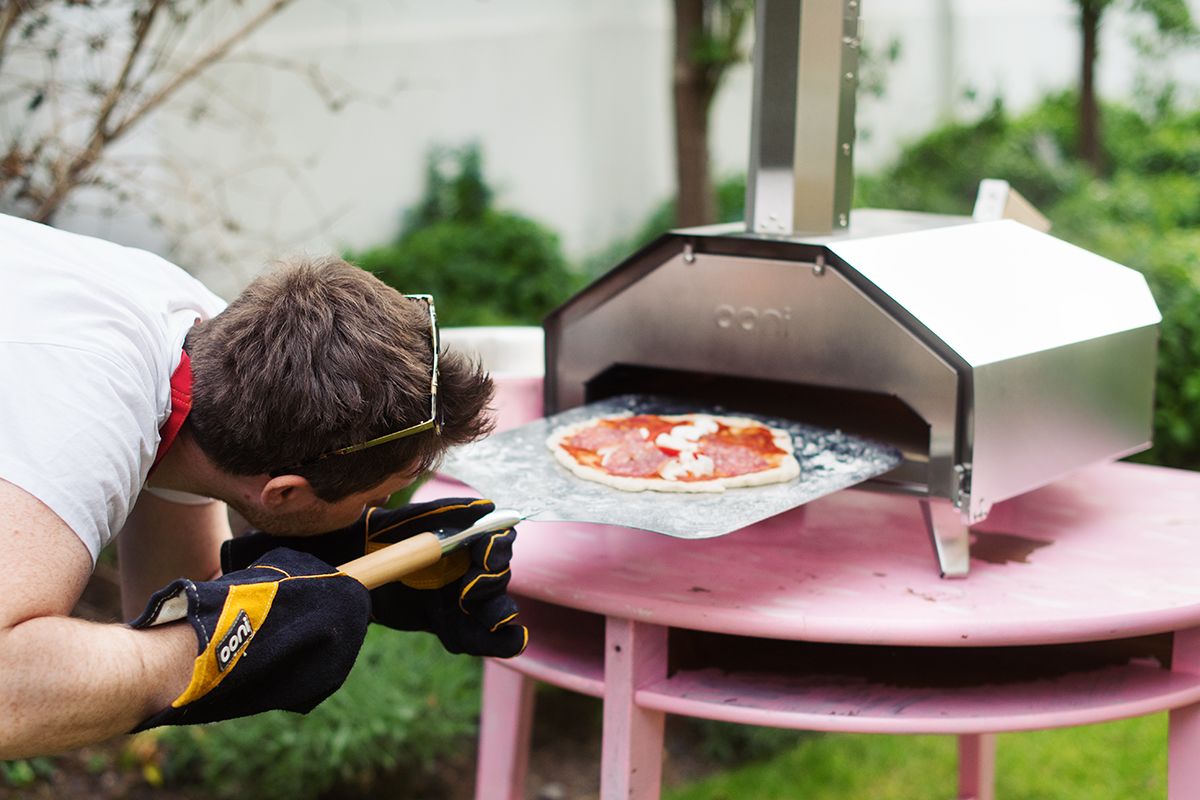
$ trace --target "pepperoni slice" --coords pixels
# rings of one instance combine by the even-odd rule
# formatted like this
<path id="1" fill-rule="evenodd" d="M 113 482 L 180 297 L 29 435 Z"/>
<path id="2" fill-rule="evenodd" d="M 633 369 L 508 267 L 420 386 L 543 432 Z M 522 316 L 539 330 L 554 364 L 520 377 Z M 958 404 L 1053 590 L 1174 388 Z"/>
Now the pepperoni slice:
<path id="1" fill-rule="evenodd" d="M 602 424 L 585 428 L 572 436 L 563 444 L 584 450 L 597 451 L 602 448 L 620 444 L 623 442 L 642 441 L 641 432 L 636 428 L 625 428 L 607 424 Z"/>
<path id="2" fill-rule="evenodd" d="M 775 443 L 773 433 L 765 427 L 741 428 L 732 428 L 722 425 L 717 433 L 704 437 L 703 441 L 718 441 L 724 444 L 742 446 L 760 453 L 784 453 Z"/>
<path id="3" fill-rule="evenodd" d="M 660 468 L 669 458 L 651 442 L 643 440 L 622 443 L 608 456 L 602 468 L 612 475 L 631 477 L 656 477 Z"/>
<path id="4" fill-rule="evenodd" d="M 714 436 L 702 438 L 700 451 L 714 461 L 714 475 L 718 477 L 728 477 L 761 471 L 771 467 L 770 463 L 761 454 L 750 447 L 730 443 Z"/>

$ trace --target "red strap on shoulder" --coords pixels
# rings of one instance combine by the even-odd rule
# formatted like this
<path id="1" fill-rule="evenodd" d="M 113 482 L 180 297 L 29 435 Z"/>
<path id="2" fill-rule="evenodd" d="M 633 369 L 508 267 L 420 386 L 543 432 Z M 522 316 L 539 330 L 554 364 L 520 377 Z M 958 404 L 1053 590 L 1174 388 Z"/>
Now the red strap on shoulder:
<path id="1" fill-rule="evenodd" d="M 168 418 L 160 429 L 160 443 L 150 471 L 152 473 L 164 457 L 179 433 L 192 407 L 192 386 L 193 380 L 189 356 L 186 351 L 182 351 L 179 364 L 170 378 L 171 396 L 171 410 Z"/>

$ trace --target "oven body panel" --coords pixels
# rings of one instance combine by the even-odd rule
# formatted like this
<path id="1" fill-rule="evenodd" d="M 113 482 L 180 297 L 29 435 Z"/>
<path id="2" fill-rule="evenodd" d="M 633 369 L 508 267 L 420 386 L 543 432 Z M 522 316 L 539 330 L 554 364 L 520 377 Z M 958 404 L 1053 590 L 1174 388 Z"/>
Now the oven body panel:
<path id="1" fill-rule="evenodd" d="M 1121 457 L 1150 447 L 1153 419 L 1153 391 L 1158 335 L 1158 327 L 1152 325 L 977 367 L 973 371 L 974 394 L 972 485 L 968 522 L 984 519 L 993 504 L 1047 484 L 1084 465 Z"/>
<path id="2" fill-rule="evenodd" d="M 672 232 L 643 249 L 554 311 L 546 320 L 546 411 L 551 414 L 620 393 L 670 393 L 674 380 L 685 397 L 699 398 L 714 385 L 721 404 L 829 426 L 831 420 L 812 418 L 813 399 L 852 397 L 847 413 L 863 416 L 832 421 L 831 425 L 896 446 L 904 455 L 902 466 L 870 482 L 869 487 L 948 500 L 967 524 L 983 520 L 994 503 L 1046 484 L 1081 466 L 1130 454 L 1149 446 L 1152 428 L 1154 372 L 1160 315 L 1141 274 L 1012 221 L 986 222 L 901 212 L 862 211 L 844 235 L 774 238 L 737 232 L 726 226 Z M 892 426 L 878 417 L 894 414 L 907 420 Z"/>

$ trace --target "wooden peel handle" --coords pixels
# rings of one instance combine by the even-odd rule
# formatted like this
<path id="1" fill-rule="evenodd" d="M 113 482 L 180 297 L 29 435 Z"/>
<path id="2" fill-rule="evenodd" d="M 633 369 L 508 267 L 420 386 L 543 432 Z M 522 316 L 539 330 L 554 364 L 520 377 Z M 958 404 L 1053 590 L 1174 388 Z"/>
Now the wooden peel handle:
<path id="1" fill-rule="evenodd" d="M 390 545 L 341 565 L 338 569 L 357 580 L 370 590 L 396 580 L 437 562 L 442 556 L 442 543 L 434 533 L 425 532 Z"/>

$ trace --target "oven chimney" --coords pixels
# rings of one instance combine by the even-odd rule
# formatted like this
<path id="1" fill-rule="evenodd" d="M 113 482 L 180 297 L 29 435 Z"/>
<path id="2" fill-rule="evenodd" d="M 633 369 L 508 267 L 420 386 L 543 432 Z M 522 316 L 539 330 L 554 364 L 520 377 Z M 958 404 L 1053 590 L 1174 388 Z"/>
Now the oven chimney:
<path id="1" fill-rule="evenodd" d="M 746 216 L 747 232 L 766 235 L 825 234 L 847 228 L 853 185 L 852 158 L 855 128 L 854 121 L 860 43 L 859 0 L 757 0 L 751 150 L 747 181 Z"/>

